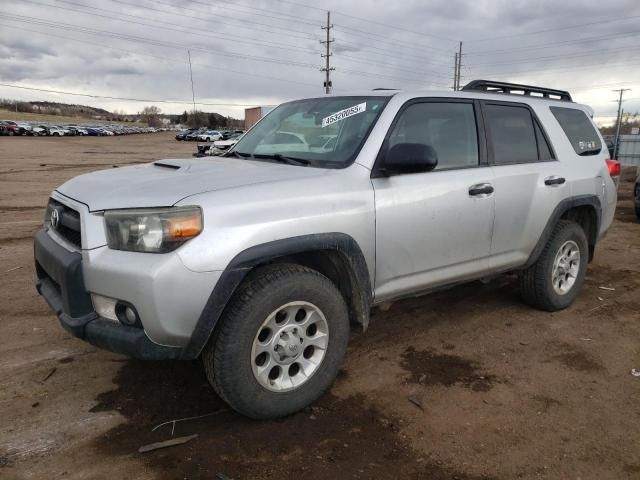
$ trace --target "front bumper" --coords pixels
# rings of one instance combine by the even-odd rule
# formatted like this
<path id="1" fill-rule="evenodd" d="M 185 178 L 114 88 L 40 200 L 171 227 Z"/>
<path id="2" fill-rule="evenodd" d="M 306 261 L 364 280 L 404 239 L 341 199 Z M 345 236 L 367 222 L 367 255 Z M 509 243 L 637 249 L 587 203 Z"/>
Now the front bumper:
<path id="1" fill-rule="evenodd" d="M 115 321 L 104 319 L 98 316 L 93 307 L 90 295 L 85 288 L 82 258 L 80 253 L 70 251 L 56 243 L 43 228 L 36 235 L 34 241 L 34 253 L 37 277 L 36 288 L 56 314 L 63 328 L 73 335 L 98 347 L 137 358 L 151 360 L 181 358 L 182 348 L 158 345 L 150 340 L 143 329 L 126 326 Z"/>

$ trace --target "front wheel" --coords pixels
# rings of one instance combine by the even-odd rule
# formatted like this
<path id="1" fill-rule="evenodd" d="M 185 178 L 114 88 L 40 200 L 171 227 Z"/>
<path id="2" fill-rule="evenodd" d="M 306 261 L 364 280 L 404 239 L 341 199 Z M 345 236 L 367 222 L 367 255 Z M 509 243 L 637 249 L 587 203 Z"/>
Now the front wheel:
<path id="1" fill-rule="evenodd" d="M 562 219 L 555 227 L 549 239 L 536 263 L 520 274 L 520 291 L 525 303 L 540 309 L 548 311 L 557 311 L 568 307 L 573 303 L 581 287 L 584 282 L 589 254 L 587 239 L 581 226 L 574 222 Z"/>
<path id="2" fill-rule="evenodd" d="M 219 326 L 204 351 L 203 360 L 207 376 L 217 393 L 235 410 L 249 417 L 263 419 L 283 417 L 304 408 L 321 396 L 330 386 L 336 377 L 348 344 L 349 328 L 347 308 L 343 297 L 331 281 L 315 270 L 292 264 L 280 264 L 262 268 L 252 272 L 239 288 L 227 308 Z"/>

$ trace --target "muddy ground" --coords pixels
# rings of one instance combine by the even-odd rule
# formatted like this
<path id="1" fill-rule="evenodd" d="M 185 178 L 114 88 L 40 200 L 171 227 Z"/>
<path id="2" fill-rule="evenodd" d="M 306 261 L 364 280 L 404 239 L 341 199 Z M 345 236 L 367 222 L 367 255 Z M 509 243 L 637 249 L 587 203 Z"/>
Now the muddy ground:
<path id="1" fill-rule="evenodd" d="M 616 221 L 589 268 L 587 281 L 574 306 L 558 314 L 535 311 L 520 303 L 514 277 L 505 276 L 486 283 L 478 282 L 428 296 L 398 302 L 388 311 L 375 310 L 370 329 L 365 335 L 354 333 L 341 375 L 329 393 L 308 410 L 281 421 L 253 422 L 228 411 L 208 386 L 199 363 L 145 363 L 95 349 L 65 333 L 34 289 L 31 238 L 40 225 L 48 193 L 67 178 L 92 170 L 167 157 L 187 157 L 196 149 L 193 143 L 177 142 L 168 134 L 106 138 L 0 138 L 0 479 L 227 479 L 335 478 L 514 479 L 613 479 L 640 478 L 640 378 L 631 375 L 632 367 L 640 370 L 640 225 L 635 221 L 631 204 L 632 171 L 624 172 Z M 208 415 L 175 424 L 174 435 L 199 434 L 188 444 L 145 454 L 136 453 L 139 446 L 172 437 L 172 425 L 154 427 L 171 419 Z"/>

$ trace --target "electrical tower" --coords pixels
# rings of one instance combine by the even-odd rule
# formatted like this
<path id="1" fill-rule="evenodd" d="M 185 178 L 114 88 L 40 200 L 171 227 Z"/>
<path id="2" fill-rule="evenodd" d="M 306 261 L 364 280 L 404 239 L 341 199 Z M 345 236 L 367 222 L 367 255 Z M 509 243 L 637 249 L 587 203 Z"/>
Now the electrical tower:
<path id="1" fill-rule="evenodd" d="M 613 159 L 616 159 L 619 139 L 620 130 L 622 119 L 622 100 L 624 91 L 629 91 L 632 89 L 626 89 L 622 88 L 620 89 L 612 90 L 615 92 L 619 92 L 618 107 L 617 117 L 616 124 L 617 124 L 616 129 L 615 141 L 614 146 Z"/>
<path id="2" fill-rule="evenodd" d="M 330 13 L 328 10 L 327 15 L 327 23 L 325 27 L 320 27 L 324 30 L 326 30 L 326 40 L 322 41 L 321 39 L 320 43 L 325 45 L 326 49 L 326 53 L 321 55 L 322 58 L 325 58 L 325 67 L 320 69 L 320 71 L 325 72 L 325 79 L 324 83 L 325 93 L 328 94 L 331 92 L 332 84 L 330 77 L 330 72 L 336 69 L 330 66 L 330 58 L 332 55 L 330 48 L 330 44 L 336 40 L 331 38 L 330 37 L 330 32 L 333 27 L 330 21 Z"/>
<path id="3" fill-rule="evenodd" d="M 454 75 L 453 90 L 458 92 L 461 88 L 461 70 L 462 62 L 461 64 L 462 56 L 462 40 L 459 43 L 459 51 L 455 53 L 454 60 Z"/>

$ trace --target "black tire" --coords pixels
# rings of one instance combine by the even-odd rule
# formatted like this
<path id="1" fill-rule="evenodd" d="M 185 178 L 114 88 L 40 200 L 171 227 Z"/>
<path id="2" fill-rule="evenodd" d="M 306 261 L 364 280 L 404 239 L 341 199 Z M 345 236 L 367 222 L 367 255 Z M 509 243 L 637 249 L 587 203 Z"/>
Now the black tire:
<path id="1" fill-rule="evenodd" d="M 349 323 L 346 303 L 336 286 L 327 278 L 315 270 L 292 264 L 278 264 L 261 268 L 249 274 L 232 298 L 202 355 L 205 369 L 208 379 L 218 395 L 235 410 L 244 415 L 256 419 L 269 419 L 287 416 L 304 408 L 321 396 L 331 385 L 337 376 L 349 340 Z M 261 385 L 253 374 L 251 353 L 254 339 L 266 318 L 282 306 L 295 301 L 305 301 L 315 304 L 325 316 L 329 331 L 328 343 L 324 357 L 314 373 L 301 385 L 295 389 L 282 392 L 274 392 Z"/>
<path id="2" fill-rule="evenodd" d="M 12 130 L 9 130 L 8 133 L 9 136 L 14 136 L 15 134 L 16 133 Z"/>
<path id="3" fill-rule="evenodd" d="M 525 303 L 539 309 L 552 312 L 566 308 L 574 302 L 585 279 L 589 253 L 586 236 L 581 226 L 574 222 L 566 220 L 559 220 L 536 263 L 519 275 L 520 289 L 521 295 Z M 575 241 L 580 253 L 580 260 L 578 272 L 574 282 L 569 291 L 563 294 L 557 293 L 553 286 L 552 277 L 554 260 L 560 249 L 568 241 Z"/>

